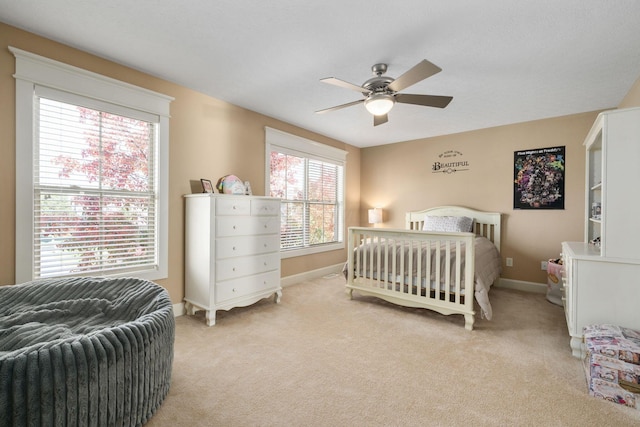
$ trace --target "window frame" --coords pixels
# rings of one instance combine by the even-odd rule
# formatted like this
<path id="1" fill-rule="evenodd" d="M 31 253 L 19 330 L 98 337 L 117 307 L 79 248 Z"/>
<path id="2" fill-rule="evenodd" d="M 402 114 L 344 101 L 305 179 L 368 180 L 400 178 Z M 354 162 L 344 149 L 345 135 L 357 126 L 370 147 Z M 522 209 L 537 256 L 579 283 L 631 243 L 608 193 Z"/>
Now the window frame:
<path id="1" fill-rule="evenodd" d="M 157 254 L 158 264 L 156 268 L 110 274 L 111 277 L 126 276 L 133 276 L 149 280 L 160 280 L 168 277 L 168 205 L 169 139 L 169 107 L 174 98 L 31 53 L 9 46 L 10 50 L 16 58 L 16 71 L 13 76 L 16 82 L 16 239 L 15 252 L 16 256 L 15 275 L 16 284 L 34 279 L 34 243 L 33 182 L 34 152 L 36 142 L 35 127 L 36 113 L 35 109 L 36 95 L 36 87 L 50 88 L 92 100 L 96 100 L 158 116 L 157 177 L 158 194 L 157 215 Z"/>
<path id="2" fill-rule="evenodd" d="M 345 222 L 346 176 L 346 161 L 347 151 L 323 144 L 265 126 L 265 195 L 270 195 L 270 159 L 272 151 L 282 152 L 306 158 L 335 164 L 342 168 L 342 176 L 340 180 L 342 184 L 342 199 L 338 201 L 339 206 L 335 229 L 339 241 L 330 243 L 317 244 L 297 249 L 280 250 L 281 258 L 288 258 L 330 251 L 345 249 L 345 235 L 346 231 Z"/>

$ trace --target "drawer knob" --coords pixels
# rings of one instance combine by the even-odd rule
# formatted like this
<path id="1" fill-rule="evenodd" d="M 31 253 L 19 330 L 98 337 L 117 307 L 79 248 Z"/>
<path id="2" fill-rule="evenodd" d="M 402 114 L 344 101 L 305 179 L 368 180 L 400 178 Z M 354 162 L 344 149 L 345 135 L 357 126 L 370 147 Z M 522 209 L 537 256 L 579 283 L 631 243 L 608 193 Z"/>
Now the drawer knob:
<path id="1" fill-rule="evenodd" d="M 235 245 L 233 248 L 232 246 L 232 250 L 235 251 L 236 249 Z"/>
<path id="2" fill-rule="evenodd" d="M 267 228 L 267 224 L 264 224 L 264 228 L 266 229 Z"/>
<path id="3" fill-rule="evenodd" d="M 235 224 L 232 228 L 233 228 L 234 231 L 236 228 Z"/>
<path id="4" fill-rule="evenodd" d="M 232 291 L 233 292 L 235 293 L 236 292 L 236 288 L 233 288 Z"/>
<path id="5" fill-rule="evenodd" d="M 235 267 L 231 269 L 233 270 L 231 271 L 234 271 L 235 273 L 236 269 Z"/>
<path id="6" fill-rule="evenodd" d="M 267 262 L 265 260 L 264 265 L 267 266 Z"/>

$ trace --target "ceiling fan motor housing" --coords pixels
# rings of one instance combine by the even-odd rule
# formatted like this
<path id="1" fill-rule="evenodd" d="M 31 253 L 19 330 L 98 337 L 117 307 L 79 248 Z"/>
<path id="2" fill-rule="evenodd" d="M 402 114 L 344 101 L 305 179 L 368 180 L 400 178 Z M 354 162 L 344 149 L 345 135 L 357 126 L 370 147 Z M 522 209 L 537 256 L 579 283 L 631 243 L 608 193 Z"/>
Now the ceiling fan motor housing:
<path id="1" fill-rule="evenodd" d="M 387 71 L 387 64 L 380 63 L 372 66 L 372 71 L 375 76 L 366 81 L 362 86 L 364 88 L 372 92 L 365 95 L 365 106 L 368 111 L 375 116 L 385 116 L 391 109 L 395 103 L 394 92 L 388 89 L 388 85 L 395 80 L 391 77 L 382 75 Z"/>
<path id="2" fill-rule="evenodd" d="M 387 91 L 387 86 L 395 80 L 391 77 L 385 76 L 378 76 L 370 79 L 365 82 L 362 86 L 363 87 L 373 92 L 383 92 Z"/>
<path id="3" fill-rule="evenodd" d="M 387 70 L 387 64 L 380 63 L 372 66 L 372 71 L 375 76 L 367 80 L 362 86 L 364 88 L 369 90 L 374 93 L 387 92 L 391 93 L 392 91 L 387 90 L 387 86 L 392 83 L 395 79 L 391 77 L 387 76 L 382 76 Z"/>

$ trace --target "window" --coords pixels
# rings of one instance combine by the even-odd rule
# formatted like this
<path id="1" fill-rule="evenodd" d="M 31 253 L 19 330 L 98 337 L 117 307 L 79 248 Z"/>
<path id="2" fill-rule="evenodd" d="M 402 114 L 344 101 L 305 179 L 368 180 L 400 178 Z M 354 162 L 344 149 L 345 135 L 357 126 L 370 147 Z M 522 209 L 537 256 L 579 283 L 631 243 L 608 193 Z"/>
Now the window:
<path id="1" fill-rule="evenodd" d="M 40 278 L 82 275 L 125 275 L 155 280 L 167 277 L 167 190 L 168 108 L 171 98 L 15 49 L 10 48 L 16 57 L 16 162 L 17 166 L 16 235 L 16 281 L 21 282 Z"/>
<path id="2" fill-rule="evenodd" d="M 281 249 L 283 257 L 288 257 L 344 248 L 344 168 L 346 155 L 345 151 L 272 129 L 266 128 L 266 190 L 266 194 L 281 199 Z"/>

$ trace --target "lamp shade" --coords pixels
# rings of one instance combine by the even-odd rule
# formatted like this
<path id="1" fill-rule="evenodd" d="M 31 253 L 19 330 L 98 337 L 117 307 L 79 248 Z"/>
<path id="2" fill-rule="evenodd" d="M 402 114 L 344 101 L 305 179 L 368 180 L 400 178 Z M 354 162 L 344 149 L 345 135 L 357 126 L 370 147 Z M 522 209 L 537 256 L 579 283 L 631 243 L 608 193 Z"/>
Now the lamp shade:
<path id="1" fill-rule="evenodd" d="M 373 115 L 385 115 L 391 110 L 395 103 L 394 97 L 388 94 L 381 93 L 370 95 L 365 101 L 365 106 L 368 111 Z"/>
<path id="2" fill-rule="evenodd" d="M 383 221 L 383 210 L 380 208 L 374 208 L 368 210 L 368 222 L 372 224 L 376 224 L 384 222 Z"/>

